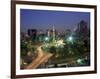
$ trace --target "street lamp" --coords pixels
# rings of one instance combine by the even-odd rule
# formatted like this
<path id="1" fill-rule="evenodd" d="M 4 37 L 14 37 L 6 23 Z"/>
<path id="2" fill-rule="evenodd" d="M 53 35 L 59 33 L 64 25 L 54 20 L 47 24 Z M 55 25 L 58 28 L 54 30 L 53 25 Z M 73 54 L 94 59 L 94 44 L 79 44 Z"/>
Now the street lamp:
<path id="1" fill-rule="evenodd" d="M 68 41 L 72 41 L 73 39 L 73 37 L 71 35 L 68 39 Z"/>
<path id="2" fill-rule="evenodd" d="M 49 39 L 49 37 L 45 37 L 45 41 L 48 41 Z"/>
<path id="3" fill-rule="evenodd" d="M 79 59 L 78 58 L 77 63 L 81 63 L 82 61 L 83 60 Z"/>
<path id="4" fill-rule="evenodd" d="M 49 37 L 45 36 L 47 37 L 44 37 L 44 44 L 49 42 Z"/>
<path id="5" fill-rule="evenodd" d="M 81 58 L 77 59 L 77 63 L 82 65 L 83 63 L 83 59 L 79 59 Z"/>

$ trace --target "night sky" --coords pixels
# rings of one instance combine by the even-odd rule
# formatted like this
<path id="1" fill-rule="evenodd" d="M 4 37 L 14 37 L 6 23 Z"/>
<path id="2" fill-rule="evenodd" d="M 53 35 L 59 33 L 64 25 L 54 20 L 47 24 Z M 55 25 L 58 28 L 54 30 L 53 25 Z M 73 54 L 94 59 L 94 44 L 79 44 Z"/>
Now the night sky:
<path id="1" fill-rule="evenodd" d="M 56 29 L 56 30 L 61 31 L 65 31 L 63 30 L 69 29 L 74 30 L 77 26 L 78 23 L 82 20 L 86 21 L 88 24 L 89 26 L 90 24 L 89 25 L 90 21 L 90 13 L 88 12 L 77 12 L 61 11 L 57 11 L 45 10 L 41 10 L 25 9 L 21 9 L 20 13 L 21 17 L 21 31 L 26 32 L 27 32 L 27 29 L 43 29 L 41 30 L 51 29 L 54 25 Z"/>

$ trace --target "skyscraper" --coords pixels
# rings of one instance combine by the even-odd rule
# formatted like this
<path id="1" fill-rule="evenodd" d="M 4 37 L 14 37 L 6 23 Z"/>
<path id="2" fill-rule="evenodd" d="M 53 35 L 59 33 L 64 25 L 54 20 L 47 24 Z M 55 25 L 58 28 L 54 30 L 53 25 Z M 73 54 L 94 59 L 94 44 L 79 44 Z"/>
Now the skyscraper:
<path id="1" fill-rule="evenodd" d="M 75 31 L 78 36 L 81 37 L 79 36 L 86 38 L 89 32 L 89 30 L 87 22 L 86 22 L 82 20 L 82 21 L 79 22 L 77 27 L 76 31 Z"/>
<path id="2" fill-rule="evenodd" d="M 53 25 L 53 42 L 55 42 L 55 27 Z"/>
<path id="3" fill-rule="evenodd" d="M 37 30 L 35 29 L 28 29 L 28 35 L 32 38 L 33 42 L 36 38 L 37 34 Z"/>

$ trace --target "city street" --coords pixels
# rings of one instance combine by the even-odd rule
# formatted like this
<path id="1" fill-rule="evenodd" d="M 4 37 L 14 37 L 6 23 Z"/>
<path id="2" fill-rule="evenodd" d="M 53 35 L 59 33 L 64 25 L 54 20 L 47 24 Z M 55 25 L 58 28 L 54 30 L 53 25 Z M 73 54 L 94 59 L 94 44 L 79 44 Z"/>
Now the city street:
<path id="1" fill-rule="evenodd" d="M 38 53 L 36 54 L 38 54 L 36 58 L 37 59 L 33 59 L 32 63 L 27 66 L 26 69 L 35 69 L 36 68 L 43 63 L 47 62 L 45 61 L 47 60 L 51 57 L 52 57 L 53 54 L 49 53 L 44 53 L 42 49 L 41 50 L 41 46 L 40 45 L 37 49 Z"/>

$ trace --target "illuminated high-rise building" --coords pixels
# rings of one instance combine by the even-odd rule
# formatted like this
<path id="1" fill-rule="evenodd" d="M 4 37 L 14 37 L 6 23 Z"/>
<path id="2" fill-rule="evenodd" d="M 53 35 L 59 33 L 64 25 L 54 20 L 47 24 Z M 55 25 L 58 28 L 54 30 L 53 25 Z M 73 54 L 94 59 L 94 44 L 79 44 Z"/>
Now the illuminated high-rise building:
<path id="1" fill-rule="evenodd" d="M 51 41 L 55 42 L 55 27 L 53 25 L 53 31 L 52 29 L 53 33 L 53 40 Z"/>

